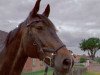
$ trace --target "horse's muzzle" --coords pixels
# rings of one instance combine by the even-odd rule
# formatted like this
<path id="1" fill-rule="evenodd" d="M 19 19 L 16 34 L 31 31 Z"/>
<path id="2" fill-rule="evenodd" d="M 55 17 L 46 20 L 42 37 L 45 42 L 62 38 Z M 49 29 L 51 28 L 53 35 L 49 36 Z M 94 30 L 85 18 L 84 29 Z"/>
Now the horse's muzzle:
<path id="1" fill-rule="evenodd" d="M 63 67 L 63 69 L 67 69 L 70 68 L 71 64 L 71 59 L 66 59 L 68 58 L 64 59 L 62 63 Z"/>

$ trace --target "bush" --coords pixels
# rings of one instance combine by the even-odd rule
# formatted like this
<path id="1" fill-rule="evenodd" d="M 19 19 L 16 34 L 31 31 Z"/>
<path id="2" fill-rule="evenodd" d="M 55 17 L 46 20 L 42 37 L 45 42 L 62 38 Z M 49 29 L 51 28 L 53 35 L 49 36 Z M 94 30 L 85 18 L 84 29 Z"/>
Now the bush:
<path id="1" fill-rule="evenodd" d="M 100 58 L 96 58 L 95 61 L 100 64 Z"/>
<path id="2" fill-rule="evenodd" d="M 86 59 L 82 57 L 81 57 L 79 62 L 82 63 L 86 62 Z"/>

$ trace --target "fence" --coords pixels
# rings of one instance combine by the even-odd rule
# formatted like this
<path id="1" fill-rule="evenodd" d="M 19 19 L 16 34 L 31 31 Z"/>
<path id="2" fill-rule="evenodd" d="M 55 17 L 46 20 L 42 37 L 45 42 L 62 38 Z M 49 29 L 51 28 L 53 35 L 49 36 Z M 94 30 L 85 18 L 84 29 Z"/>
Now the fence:
<path id="1" fill-rule="evenodd" d="M 84 75 L 84 74 L 87 70 L 87 68 L 83 67 L 74 67 L 68 75 Z"/>

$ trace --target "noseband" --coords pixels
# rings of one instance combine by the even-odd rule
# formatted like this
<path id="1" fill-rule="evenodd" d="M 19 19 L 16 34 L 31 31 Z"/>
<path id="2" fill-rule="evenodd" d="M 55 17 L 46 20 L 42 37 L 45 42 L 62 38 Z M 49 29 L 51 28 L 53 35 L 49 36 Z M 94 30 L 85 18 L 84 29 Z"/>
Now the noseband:
<path id="1" fill-rule="evenodd" d="M 66 47 L 65 45 L 62 45 L 56 49 L 53 49 L 53 48 L 43 48 L 41 47 L 41 44 L 40 45 L 41 41 L 39 39 L 37 39 L 33 35 L 32 31 L 30 30 L 30 28 L 28 29 L 28 33 L 29 33 L 30 38 L 32 40 L 33 43 L 33 46 L 36 46 L 39 53 L 41 53 L 44 54 L 46 57 L 45 57 L 42 59 L 44 62 L 47 61 L 49 59 L 50 62 L 49 62 L 49 66 L 52 67 L 54 66 L 54 60 L 56 55 L 57 55 L 58 50 L 60 50 L 61 48 Z M 34 24 L 35 22 L 41 22 L 41 21 L 44 21 L 42 19 L 39 19 L 39 20 L 35 20 L 31 22 L 29 24 L 27 24 L 27 27 L 30 26 L 31 24 Z M 45 54 L 46 52 L 51 53 L 51 56 L 49 56 Z M 39 42 L 40 42 L 40 43 Z"/>
<path id="2" fill-rule="evenodd" d="M 43 59 L 44 63 L 48 58 L 50 62 L 49 61 L 49 66 L 52 67 L 54 66 L 54 61 L 55 57 L 57 54 L 58 50 L 59 50 L 64 47 L 65 47 L 67 46 L 63 45 L 57 49 L 53 50 L 55 49 L 50 49 L 50 48 L 46 50 L 43 49 L 44 53 L 47 52 L 51 53 L 51 56 L 47 56 Z"/>

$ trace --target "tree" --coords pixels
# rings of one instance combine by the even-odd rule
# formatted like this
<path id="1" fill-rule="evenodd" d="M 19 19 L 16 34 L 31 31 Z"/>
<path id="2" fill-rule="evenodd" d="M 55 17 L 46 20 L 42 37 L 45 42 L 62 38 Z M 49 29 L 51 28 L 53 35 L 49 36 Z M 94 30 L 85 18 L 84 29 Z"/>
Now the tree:
<path id="1" fill-rule="evenodd" d="M 80 46 L 81 50 L 86 51 L 88 51 L 88 54 L 92 60 L 96 57 L 95 56 L 96 52 L 100 49 L 100 39 L 98 38 L 96 38 L 92 37 L 94 38 L 85 39 L 81 41 Z"/>

